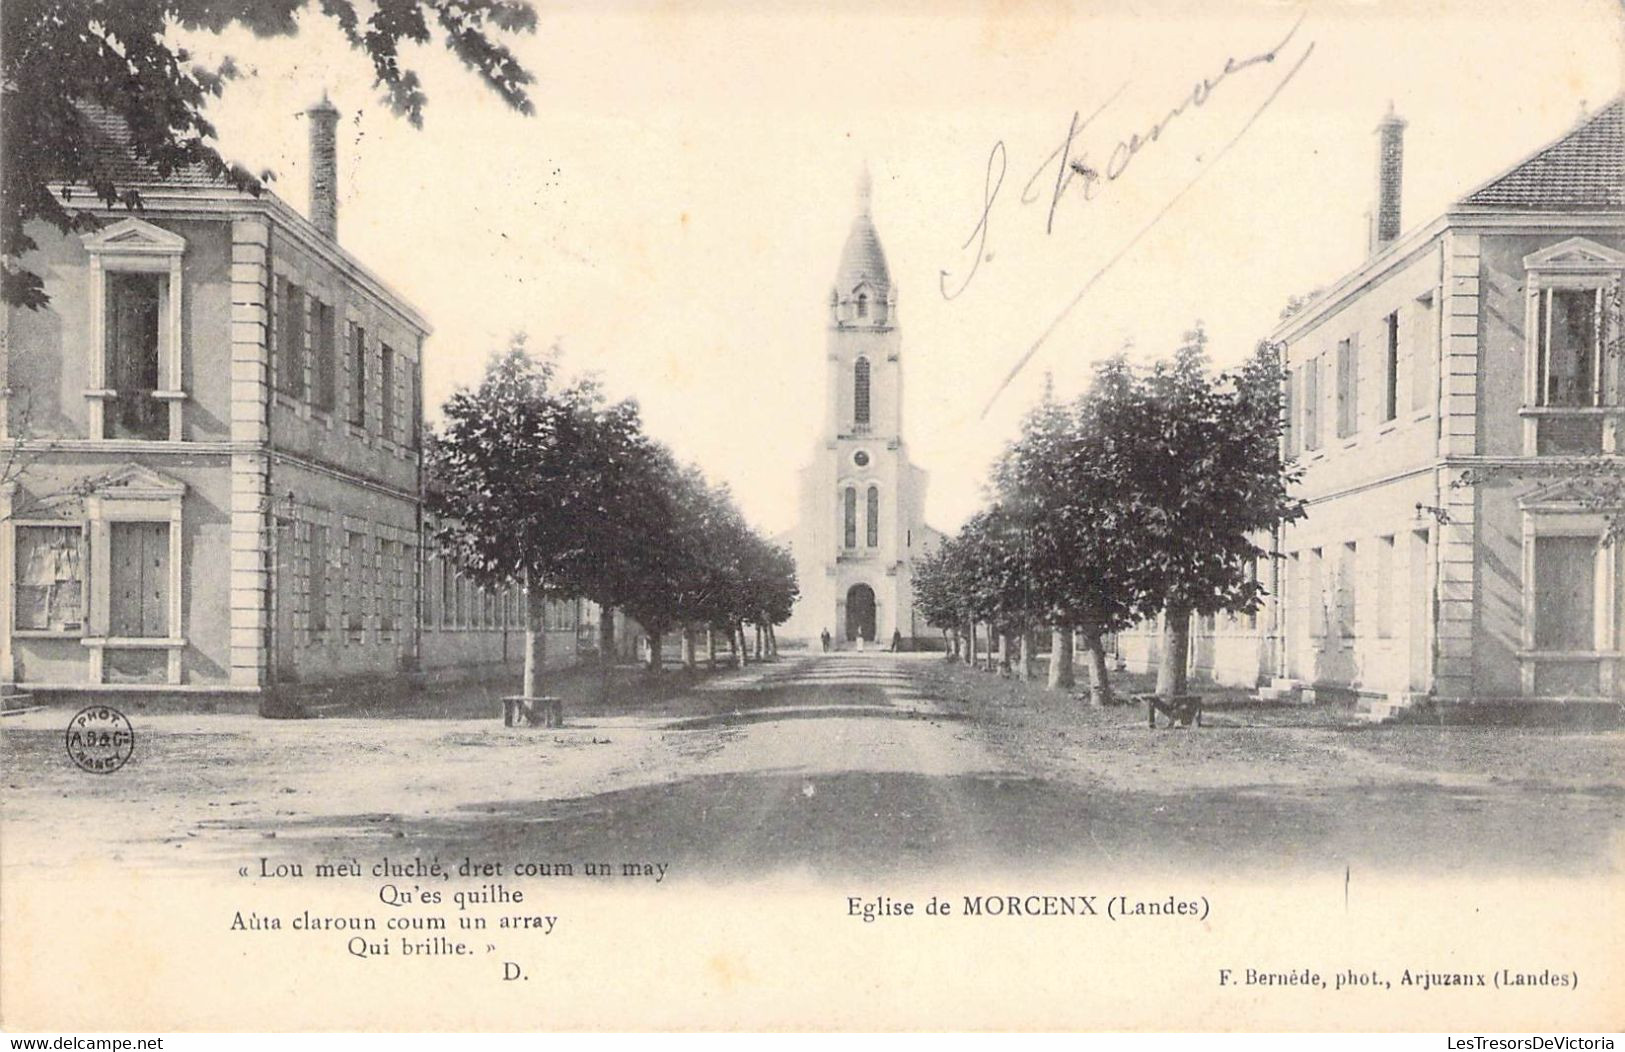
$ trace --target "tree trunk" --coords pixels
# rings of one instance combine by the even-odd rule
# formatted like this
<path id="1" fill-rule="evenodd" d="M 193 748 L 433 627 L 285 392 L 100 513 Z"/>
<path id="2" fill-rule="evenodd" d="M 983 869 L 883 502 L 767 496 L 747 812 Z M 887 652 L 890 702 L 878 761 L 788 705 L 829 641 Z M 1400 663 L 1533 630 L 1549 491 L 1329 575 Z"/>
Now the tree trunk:
<path id="1" fill-rule="evenodd" d="M 966 662 L 972 669 L 976 667 L 978 652 L 978 642 L 976 630 L 976 622 L 972 619 L 968 624 L 968 645 L 966 655 Z"/>
<path id="2" fill-rule="evenodd" d="M 734 627 L 731 623 L 727 629 L 729 650 L 729 667 L 742 667 L 741 655 L 739 649 L 739 639 Z"/>
<path id="3" fill-rule="evenodd" d="M 994 662 L 995 667 L 999 669 L 1001 673 L 1008 673 L 1011 667 L 1010 655 L 1011 643 L 1009 634 L 1004 632 L 997 632 L 997 650 Z M 990 640 L 995 633 L 990 628 Z"/>
<path id="4" fill-rule="evenodd" d="M 601 662 L 611 664 L 615 663 L 615 641 L 613 608 L 601 607 L 599 625 L 599 657 Z"/>
<path id="5" fill-rule="evenodd" d="M 682 629 L 682 662 L 685 668 L 692 671 L 697 667 L 694 631 L 691 625 L 684 625 Z"/>
<path id="6" fill-rule="evenodd" d="M 948 660 L 957 661 L 961 658 L 961 643 L 959 631 L 957 627 L 952 629 L 947 633 L 948 639 Z"/>
<path id="7" fill-rule="evenodd" d="M 1072 630 L 1067 626 L 1055 625 L 1052 629 L 1052 647 L 1047 679 L 1047 689 L 1058 691 L 1071 689 L 1075 684 L 1074 667 L 1074 656 Z"/>
<path id="8" fill-rule="evenodd" d="M 1191 612 L 1187 609 L 1170 607 L 1166 612 L 1163 649 L 1157 677 L 1156 694 L 1168 697 L 1187 693 L 1188 682 L 1187 678 Z"/>
<path id="9" fill-rule="evenodd" d="M 1019 654 L 1016 672 L 1019 679 L 1024 682 L 1032 680 L 1034 670 L 1033 655 L 1036 645 L 1033 629 L 1028 628 L 1021 633 L 1019 643 Z"/>
<path id="10" fill-rule="evenodd" d="M 706 630 L 706 639 L 707 659 L 709 667 L 714 670 L 717 663 L 717 647 L 714 627 L 708 626 Z"/>
<path id="11" fill-rule="evenodd" d="M 647 637 L 649 650 L 647 666 L 650 671 L 657 673 L 661 672 L 663 656 L 662 633 L 650 632 Z"/>
<path id="12" fill-rule="evenodd" d="M 774 658 L 778 657 L 776 634 L 775 626 L 769 624 L 766 628 L 769 656 Z"/>
<path id="13" fill-rule="evenodd" d="M 1112 693 L 1108 676 L 1108 669 L 1103 638 L 1099 631 L 1085 626 L 1078 630 L 1089 659 L 1090 700 L 1092 704 L 1102 706 L 1112 704 Z"/>
<path id="14" fill-rule="evenodd" d="M 738 645 L 739 667 L 745 667 L 749 662 L 748 642 L 745 633 L 743 621 L 737 621 L 734 626 L 734 630 L 738 639 Z"/>
<path id="15" fill-rule="evenodd" d="M 996 668 L 995 660 L 996 656 L 994 643 L 996 632 L 994 624 L 990 620 L 987 624 L 986 640 L 987 644 L 984 653 L 984 671 L 993 672 Z"/>
<path id="16" fill-rule="evenodd" d="M 546 649 L 545 622 L 546 601 L 539 588 L 530 587 L 527 582 L 526 616 L 522 697 L 531 698 L 540 696 L 540 676 L 545 664 Z"/>

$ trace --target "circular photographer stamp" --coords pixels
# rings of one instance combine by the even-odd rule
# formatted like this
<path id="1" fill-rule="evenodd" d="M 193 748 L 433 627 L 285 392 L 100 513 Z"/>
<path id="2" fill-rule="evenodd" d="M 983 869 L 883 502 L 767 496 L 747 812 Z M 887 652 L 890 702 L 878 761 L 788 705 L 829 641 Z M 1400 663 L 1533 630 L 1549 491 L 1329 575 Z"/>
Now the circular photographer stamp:
<path id="1" fill-rule="evenodd" d="M 134 733 L 130 721 L 118 709 L 105 705 L 97 705 L 82 709 L 71 720 L 65 735 L 67 753 L 76 765 L 87 772 L 105 774 L 118 770 L 130 759 L 134 748 Z"/>

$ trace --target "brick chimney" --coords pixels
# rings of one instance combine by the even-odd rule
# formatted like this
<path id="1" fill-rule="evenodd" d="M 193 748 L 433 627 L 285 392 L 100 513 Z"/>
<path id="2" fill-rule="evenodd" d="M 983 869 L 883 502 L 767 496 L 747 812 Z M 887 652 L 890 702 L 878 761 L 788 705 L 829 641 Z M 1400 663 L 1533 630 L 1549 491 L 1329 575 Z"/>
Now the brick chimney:
<path id="1" fill-rule="evenodd" d="M 1401 233 L 1401 205 L 1403 154 L 1403 134 L 1407 123 L 1396 114 L 1391 101 L 1388 111 L 1377 127 L 1378 144 L 1377 193 L 1371 225 L 1371 253 L 1379 252 L 1395 241 Z"/>
<path id="2" fill-rule="evenodd" d="M 309 217 L 318 230 L 329 238 L 336 240 L 337 228 L 337 182 L 336 129 L 339 113 L 324 91 L 321 100 L 305 112 L 309 122 L 310 169 Z"/>

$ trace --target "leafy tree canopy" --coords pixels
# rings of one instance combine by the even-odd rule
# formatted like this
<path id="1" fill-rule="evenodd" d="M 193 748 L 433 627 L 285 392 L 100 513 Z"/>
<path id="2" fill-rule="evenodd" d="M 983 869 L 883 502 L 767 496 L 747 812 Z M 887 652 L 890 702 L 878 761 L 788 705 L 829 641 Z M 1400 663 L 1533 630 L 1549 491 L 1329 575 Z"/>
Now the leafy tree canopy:
<path id="1" fill-rule="evenodd" d="M 534 81 L 499 35 L 534 31 L 536 14 L 525 0 L 376 0 L 364 5 L 347 0 L 8 0 L 0 8 L 0 140 L 5 143 L 4 171 L 0 178 L 0 277 L 3 302 L 37 308 L 48 302 L 40 278 L 22 265 L 21 257 L 36 246 L 25 230 L 31 221 L 44 220 L 66 233 L 94 228 L 98 217 L 57 193 L 78 190 L 107 206 L 141 207 L 129 164 L 105 149 L 93 115 L 98 110 L 123 122 L 137 167 L 161 178 L 192 168 L 242 190 L 259 193 L 264 177 L 223 160 L 215 145 L 215 129 L 205 115 L 206 104 L 240 73 L 232 58 L 207 68 L 173 40 L 175 30 L 217 33 L 237 24 L 262 37 L 295 35 L 303 10 L 335 22 L 351 46 L 372 60 L 376 84 L 396 112 L 420 127 L 427 98 L 417 72 L 402 64 L 402 46 L 439 40 L 512 107 L 527 114 L 533 110 L 527 87 Z"/>
<path id="2" fill-rule="evenodd" d="M 585 598 L 629 612 L 650 634 L 660 634 L 679 624 L 778 624 L 787 619 L 797 592 L 792 559 L 749 527 L 725 487 L 712 487 L 697 468 L 681 465 L 667 449 L 645 436 L 635 403 L 609 403 L 595 382 L 560 380 L 556 354 L 533 358 L 521 336 L 503 353 L 493 357 L 479 386 L 458 391 L 444 406 L 445 427 L 429 441 L 430 509 L 439 517 L 437 540 L 465 572 L 489 586 L 519 581 L 553 596 Z"/>

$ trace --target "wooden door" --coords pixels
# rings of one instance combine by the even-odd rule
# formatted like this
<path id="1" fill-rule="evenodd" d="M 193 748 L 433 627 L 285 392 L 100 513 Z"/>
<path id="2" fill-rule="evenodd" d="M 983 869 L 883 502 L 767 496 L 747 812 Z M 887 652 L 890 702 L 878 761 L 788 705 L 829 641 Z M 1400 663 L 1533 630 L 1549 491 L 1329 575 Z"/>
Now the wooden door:
<path id="1" fill-rule="evenodd" d="M 169 523 L 117 522 L 111 525 L 110 634 L 115 637 L 140 638 L 164 638 L 169 634 L 168 617 L 170 582 Z"/>

